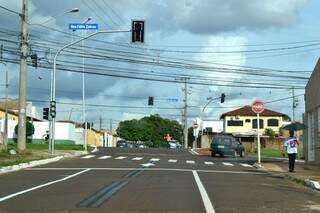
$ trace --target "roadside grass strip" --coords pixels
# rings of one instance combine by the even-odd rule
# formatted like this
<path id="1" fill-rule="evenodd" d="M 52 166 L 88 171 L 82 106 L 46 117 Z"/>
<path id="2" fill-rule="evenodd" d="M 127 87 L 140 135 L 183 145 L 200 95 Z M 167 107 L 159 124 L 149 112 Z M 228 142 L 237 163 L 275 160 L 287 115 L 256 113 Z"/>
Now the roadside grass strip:
<path id="1" fill-rule="evenodd" d="M 121 160 L 126 158 L 128 158 L 124 156 L 120 156 L 115 158 L 117 160 Z"/>
<path id="2" fill-rule="evenodd" d="M 108 159 L 112 157 L 113 156 L 103 156 L 101 157 L 97 158 L 99 159 Z"/>
<path id="3" fill-rule="evenodd" d="M 131 160 L 138 161 L 139 161 L 143 159 L 143 157 L 136 157 Z"/>
<path id="4" fill-rule="evenodd" d="M 213 206 L 207 193 L 205 188 L 202 183 L 199 176 L 198 175 L 197 171 L 193 170 L 192 171 L 193 175 L 197 185 L 202 198 L 205 209 L 207 213 L 215 213 L 214 207 Z"/>
<path id="5" fill-rule="evenodd" d="M 189 164 L 195 164 L 195 161 L 190 160 L 186 160 L 186 163 Z"/>
<path id="6" fill-rule="evenodd" d="M 149 160 L 152 162 L 156 162 L 161 160 L 158 158 L 153 158 Z"/>
<path id="7" fill-rule="evenodd" d="M 81 158 L 85 159 L 89 159 L 95 157 L 95 155 L 87 155 Z"/>
<path id="8" fill-rule="evenodd" d="M 248 164 L 242 163 L 239 164 L 244 167 L 252 168 L 253 166 Z"/>
<path id="9" fill-rule="evenodd" d="M 214 163 L 212 162 L 205 161 L 204 164 L 207 165 L 214 165 Z"/>
<path id="10" fill-rule="evenodd" d="M 17 196 L 31 191 L 45 187 L 50 185 L 64 181 L 65 181 L 81 174 L 87 172 L 91 170 L 92 169 L 88 168 L 86 169 L 71 175 L 64 177 L 64 178 L 53 181 L 31 188 L 25 190 L 3 197 L 0 198 L 0 202 L 2 202 L 6 200 L 10 199 Z"/>
<path id="11" fill-rule="evenodd" d="M 235 166 L 231 163 L 225 162 L 222 162 L 223 165 L 228 166 Z"/>
<path id="12" fill-rule="evenodd" d="M 178 161 L 175 159 L 169 159 L 168 162 L 171 163 L 176 163 Z"/>

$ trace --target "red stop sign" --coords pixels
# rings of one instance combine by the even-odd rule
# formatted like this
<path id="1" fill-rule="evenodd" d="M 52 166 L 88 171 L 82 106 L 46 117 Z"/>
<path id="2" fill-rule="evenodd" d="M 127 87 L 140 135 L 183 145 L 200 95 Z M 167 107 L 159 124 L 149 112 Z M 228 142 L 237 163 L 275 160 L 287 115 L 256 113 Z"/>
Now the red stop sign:
<path id="1" fill-rule="evenodd" d="M 252 105 L 252 111 L 258 114 L 258 113 L 262 113 L 263 112 L 265 108 L 264 107 L 264 103 L 261 101 L 256 100 Z"/>

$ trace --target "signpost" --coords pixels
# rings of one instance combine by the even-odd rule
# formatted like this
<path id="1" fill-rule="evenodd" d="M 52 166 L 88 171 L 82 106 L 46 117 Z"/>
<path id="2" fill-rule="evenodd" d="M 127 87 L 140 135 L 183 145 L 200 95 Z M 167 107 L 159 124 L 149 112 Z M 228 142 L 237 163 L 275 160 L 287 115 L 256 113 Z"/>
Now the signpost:
<path id="1" fill-rule="evenodd" d="M 260 112 L 261 114 L 264 110 L 265 109 L 264 104 L 262 101 L 257 100 L 253 102 L 252 107 L 252 111 L 257 114 L 257 136 L 258 142 L 257 140 L 258 146 L 258 164 L 261 164 L 261 154 L 260 137 L 260 131 L 259 133 L 260 127 Z"/>

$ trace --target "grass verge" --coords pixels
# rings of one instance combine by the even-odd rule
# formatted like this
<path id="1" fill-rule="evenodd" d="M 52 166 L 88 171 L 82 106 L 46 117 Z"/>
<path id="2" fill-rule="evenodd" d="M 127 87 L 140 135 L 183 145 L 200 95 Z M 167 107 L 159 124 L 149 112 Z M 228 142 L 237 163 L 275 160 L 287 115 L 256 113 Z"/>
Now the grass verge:
<path id="1" fill-rule="evenodd" d="M 261 149 L 261 156 L 264 157 L 287 157 L 287 154 L 283 155 L 283 151 L 279 149 L 268 149 L 265 148 Z M 303 154 L 303 149 L 298 149 L 298 154 L 297 159 L 304 159 Z M 248 153 L 251 155 L 256 155 L 256 153 Z"/>

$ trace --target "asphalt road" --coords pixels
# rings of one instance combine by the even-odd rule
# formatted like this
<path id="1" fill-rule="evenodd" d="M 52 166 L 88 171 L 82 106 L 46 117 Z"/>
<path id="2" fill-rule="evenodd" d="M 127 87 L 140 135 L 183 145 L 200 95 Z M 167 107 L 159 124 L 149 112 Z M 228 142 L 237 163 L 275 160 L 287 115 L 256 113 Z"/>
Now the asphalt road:
<path id="1" fill-rule="evenodd" d="M 151 149 L 134 149 L 108 148 L 89 155 L 68 159 L 38 167 L 32 168 L 17 172 L 0 175 L 0 212 L 152 212 L 280 212 L 320 212 L 320 194 L 312 191 L 273 174 L 262 172 L 253 167 L 254 160 L 243 158 L 215 158 L 193 155 L 185 150 Z"/>

